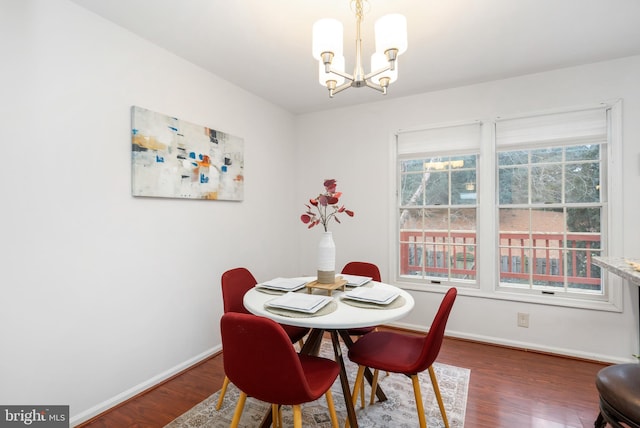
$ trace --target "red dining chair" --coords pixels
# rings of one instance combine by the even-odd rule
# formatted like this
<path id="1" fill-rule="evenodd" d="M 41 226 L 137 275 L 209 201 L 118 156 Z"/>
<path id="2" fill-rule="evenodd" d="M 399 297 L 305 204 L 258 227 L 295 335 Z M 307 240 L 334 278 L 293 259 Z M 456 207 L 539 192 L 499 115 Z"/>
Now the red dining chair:
<path id="1" fill-rule="evenodd" d="M 232 428 L 238 426 L 247 396 L 272 404 L 272 409 L 278 405 L 293 405 L 294 428 L 302 427 L 302 416 L 300 404 L 314 401 L 324 394 L 326 398 L 333 428 L 339 427 L 337 417 L 330 388 L 338 376 L 340 368 L 337 362 L 324 358 L 314 356 L 298 354 L 282 326 L 270 319 L 248 314 L 228 312 L 224 314 L 221 320 L 221 332 L 224 357 L 223 361 L 225 373 L 233 383 L 241 391 L 231 424 Z M 277 419 L 277 411 L 273 416 Z"/>
<path id="2" fill-rule="evenodd" d="M 381 282 L 381 275 L 378 266 L 372 263 L 357 261 L 351 261 L 344 266 L 341 273 L 367 277 L 371 277 L 373 281 Z M 349 336 L 355 336 L 359 337 L 376 330 L 377 326 L 371 326 L 369 327 L 365 327 L 348 329 L 347 332 Z M 365 400 L 364 393 L 364 382 L 361 388 L 361 406 L 363 409 Z M 374 397 L 373 393 L 370 400 L 370 404 L 373 404 L 375 395 Z M 377 379 L 378 375 L 378 371 L 374 371 L 374 379 Z"/>
<path id="3" fill-rule="evenodd" d="M 381 282 L 381 276 L 378 266 L 368 262 L 352 261 L 345 265 L 341 273 L 346 274 L 357 275 L 367 277 L 371 277 L 373 281 Z M 375 326 L 370 327 L 354 328 L 348 330 L 349 335 L 356 336 L 361 336 L 375 330 Z"/>
<path id="4" fill-rule="evenodd" d="M 244 307 L 243 300 L 245 293 L 256 285 L 257 281 L 251 272 L 247 269 L 243 267 L 239 267 L 227 271 L 222 274 L 221 281 L 221 285 L 223 300 L 223 308 L 225 313 L 232 312 L 249 314 L 250 312 Z M 292 343 L 298 343 L 301 348 L 303 344 L 301 339 L 309 332 L 308 328 L 285 325 L 282 326 L 289 337 Z M 229 378 L 225 376 L 223 384 L 216 408 L 217 411 L 221 408 L 229 382 Z"/>
<path id="5" fill-rule="evenodd" d="M 358 340 L 350 349 L 348 355 L 349 359 L 359 365 L 353 393 L 354 401 L 362 383 L 364 371 L 366 367 L 404 374 L 412 379 L 413 386 L 420 426 L 422 428 L 426 427 L 426 422 L 419 384 L 418 373 L 428 370 L 444 423 L 445 427 L 449 426 L 433 365 L 439 353 L 443 341 L 446 324 L 457 295 L 457 288 L 450 288 L 443 299 L 426 336 L 420 336 L 388 331 L 377 331 L 369 333 Z M 372 396 L 376 387 L 375 381 L 372 387 Z"/>

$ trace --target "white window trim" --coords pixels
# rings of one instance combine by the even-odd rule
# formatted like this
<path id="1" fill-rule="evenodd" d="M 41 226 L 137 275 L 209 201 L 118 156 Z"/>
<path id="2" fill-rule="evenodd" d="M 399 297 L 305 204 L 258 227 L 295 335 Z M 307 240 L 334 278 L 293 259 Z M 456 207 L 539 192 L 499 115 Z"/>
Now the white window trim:
<path id="1" fill-rule="evenodd" d="M 608 300 L 589 300 L 563 296 L 520 293 L 514 290 L 498 289 L 499 265 L 493 260 L 489 263 L 483 263 L 482 253 L 494 254 L 498 246 L 497 240 L 498 220 L 495 215 L 496 193 L 495 127 L 490 125 L 496 119 L 476 120 L 486 125 L 481 127 L 481 145 L 477 168 L 478 180 L 478 189 L 477 234 L 478 240 L 477 255 L 477 288 L 461 287 L 455 282 L 443 281 L 439 284 L 423 283 L 419 284 L 403 281 L 397 275 L 399 261 L 397 215 L 398 200 L 397 187 L 399 173 L 396 147 L 398 134 L 406 129 L 391 133 L 389 147 L 390 171 L 389 182 L 394 184 L 390 187 L 389 201 L 393 201 L 390 205 L 389 240 L 389 264 L 392 273 L 389 281 L 404 289 L 421 292 L 442 292 L 443 287 L 458 286 L 458 293 L 462 295 L 500 300 L 616 312 L 622 312 L 624 283 L 620 277 L 603 270 L 602 275 L 608 289 Z M 536 111 L 526 115 L 559 113 L 606 106 L 609 110 L 609 140 L 607 145 L 608 167 L 608 179 L 607 184 L 608 198 L 606 208 L 608 231 L 606 244 L 602 246 L 607 249 L 607 255 L 611 257 L 621 257 L 623 249 L 623 178 L 622 167 L 623 163 L 622 136 L 622 100 L 618 99 L 593 105 L 559 109 L 536 113 Z M 420 129 L 447 126 L 453 124 L 470 123 L 466 121 L 438 125 L 426 126 Z M 492 171 L 487 174 L 483 177 L 483 171 Z"/>

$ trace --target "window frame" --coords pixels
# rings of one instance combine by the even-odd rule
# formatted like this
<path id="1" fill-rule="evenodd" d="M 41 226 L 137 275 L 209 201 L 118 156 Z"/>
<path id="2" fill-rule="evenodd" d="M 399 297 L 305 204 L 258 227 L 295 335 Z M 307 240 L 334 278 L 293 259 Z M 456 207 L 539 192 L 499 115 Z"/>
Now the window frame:
<path id="1" fill-rule="evenodd" d="M 564 295 L 574 298 L 600 300 L 607 300 L 608 289 L 600 280 L 601 291 L 590 292 L 586 291 L 580 292 L 579 288 L 567 286 L 566 281 L 570 276 L 566 275 L 569 264 L 568 256 L 564 254 L 570 248 L 565 248 L 568 236 L 581 233 L 568 231 L 565 221 L 566 212 L 575 209 L 596 208 L 600 209 L 600 225 L 608 225 L 608 218 L 606 214 L 607 200 L 607 194 L 606 189 L 600 193 L 600 202 L 573 202 L 565 200 L 566 195 L 564 191 L 568 178 L 563 175 L 567 166 L 577 163 L 598 164 L 599 181 L 606 186 L 608 182 L 608 165 L 606 153 L 607 141 L 600 141 L 599 146 L 599 156 L 597 160 L 574 162 L 566 159 L 566 148 L 579 146 L 585 144 L 552 144 L 543 147 L 537 146 L 526 146 L 515 149 L 496 149 L 497 199 L 495 215 L 499 220 L 502 215 L 502 210 L 512 210 L 526 212 L 529 217 L 529 230 L 521 232 L 528 238 L 516 238 L 531 241 L 528 245 L 505 245 L 502 241 L 504 236 L 499 223 L 496 252 L 499 256 L 497 261 L 500 265 L 497 285 L 498 289 L 527 293 L 535 293 Z M 536 241 L 547 238 L 535 237 L 545 233 L 535 229 L 533 222 L 533 212 L 540 212 L 550 210 L 562 213 L 563 230 L 555 235 L 562 237 L 558 240 L 563 243 L 557 249 L 562 255 L 559 259 L 559 264 L 563 269 L 562 275 L 557 275 L 557 280 L 563 283 L 562 287 L 552 286 L 545 284 L 535 284 L 535 270 L 537 262 L 536 254 L 540 252 L 547 253 L 550 247 L 536 245 Z M 500 172 L 512 167 L 508 165 L 500 165 L 499 154 L 518 151 L 527 152 L 527 163 L 516 164 L 516 168 L 527 169 L 527 202 L 521 201 L 511 203 L 500 201 Z M 534 200 L 533 183 L 535 179 L 530 172 L 539 165 L 546 166 L 560 166 L 562 176 L 560 201 L 551 201 L 543 202 Z M 513 249 L 515 253 L 529 254 L 530 265 L 528 272 L 521 272 L 528 277 L 526 282 L 513 282 L 503 281 L 502 260 L 504 250 L 511 254 Z M 536 162 L 531 160 L 531 153 L 541 148 L 562 149 L 562 160 L 550 162 Z M 607 228 L 600 232 L 599 243 L 606 239 Z M 593 250 L 599 254 L 604 249 L 598 248 Z M 573 249 L 578 254 L 583 250 Z M 555 275 L 547 273 L 547 276 L 555 277 Z"/>
<path id="2" fill-rule="evenodd" d="M 499 245 L 499 224 L 495 215 L 497 204 L 497 150 L 495 130 L 495 122 L 502 119 L 568 112 L 599 107 L 607 109 L 607 136 L 606 149 L 607 189 L 608 197 L 602 214 L 606 217 L 603 226 L 602 256 L 621 257 L 623 248 L 622 213 L 623 194 L 622 165 L 622 100 L 618 99 L 595 104 L 546 110 L 519 115 L 496 117 L 456 123 L 481 123 L 481 139 L 477 167 L 477 202 L 476 239 L 477 248 L 476 263 L 477 288 L 453 281 L 442 281 L 439 285 L 423 281 L 408 281 L 400 275 L 399 243 L 400 173 L 399 169 L 398 138 L 400 133 L 436 127 L 449 126 L 453 123 L 426 126 L 409 130 L 398 130 L 390 135 L 391 143 L 389 147 L 391 168 L 390 183 L 390 196 L 394 202 L 390 207 L 390 244 L 389 261 L 391 269 L 391 280 L 401 288 L 421 292 L 442 292 L 446 287 L 457 286 L 460 294 L 491 299 L 617 312 L 622 312 L 623 280 L 603 269 L 601 274 L 606 297 L 600 300 L 584 299 L 578 296 L 550 295 L 535 293 L 523 293 L 518 290 L 499 288 L 500 275 L 498 259 L 495 255 Z M 439 152 L 443 156 L 454 156 L 460 152 Z"/>
<path id="3" fill-rule="evenodd" d="M 459 287 L 477 288 L 478 280 L 477 266 L 475 279 L 465 282 L 451 281 L 447 278 L 426 277 L 414 278 L 400 275 L 401 254 L 400 249 L 400 212 L 402 199 L 401 188 L 402 171 L 400 169 L 400 162 L 411 159 L 421 159 L 439 157 L 443 152 L 432 148 L 440 144 L 454 148 L 446 153 L 444 157 L 448 158 L 471 155 L 476 157 L 475 171 L 476 175 L 476 194 L 478 190 L 479 182 L 480 143 L 483 126 L 483 122 L 473 120 L 436 124 L 429 126 L 398 131 L 395 135 L 392 147 L 393 171 L 395 172 L 393 182 L 394 199 L 392 219 L 392 226 L 393 245 L 391 253 L 394 258 L 390 266 L 394 266 L 394 279 L 396 283 L 403 284 L 409 289 L 421 289 L 425 283 L 438 285 L 455 284 Z M 459 209 L 471 208 L 475 209 L 476 219 L 476 233 L 475 246 L 477 250 L 477 230 L 479 198 L 478 193 L 474 204 L 451 204 L 450 198 L 448 204 L 434 205 L 418 205 L 415 209 Z M 430 134 L 427 145 L 419 137 L 417 145 L 415 136 L 423 133 Z M 409 135 L 401 149 L 398 137 L 398 133 Z M 411 148 L 410 154 L 404 152 L 406 146 Z M 451 189 L 449 189 L 449 198 L 451 195 Z M 478 262 L 476 257 L 476 267 Z"/>
<path id="4" fill-rule="evenodd" d="M 455 211 L 474 210 L 474 223 L 475 223 L 473 243 L 453 242 L 449 239 L 454 235 L 460 235 L 460 230 L 452 228 L 451 222 L 447 223 L 446 229 L 429 229 L 430 234 L 425 234 L 435 240 L 431 242 L 423 240 L 417 245 L 422 246 L 424 252 L 429 246 L 445 248 L 449 250 L 447 254 L 457 254 L 456 249 L 463 247 L 462 254 L 466 258 L 468 248 L 473 247 L 474 263 L 474 279 L 467 279 L 457 278 L 453 281 L 450 280 L 456 269 L 449 263 L 444 267 L 438 268 L 447 270 L 447 278 L 434 275 L 429 276 L 423 269 L 421 277 L 415 277 L 397 272 L 397 277 L 405 281 L 421 284 L 425 281 L 436 284 L 456 282 L 459 286 L 476 287 L 478 283 L 477 274 L 477 261 L 476 257 L 477 251 L 477 233 L 478 199 L 477 195 L 479 150 L 450 153 L 446 156 L 438 156 L 422 155 L 397 158 L 399 163 L 409 160 L 422 160 L 440 158 L 447 164 L 443 170 L 436 172 L 446 174 L 448 183 L 447 203 L 429 203 L 425 201 L 414 206 L 398 204 L 398 210 L 403 212 L 407 210 L 416 210 L 421 212 L 423 223 L 425 212 L 431 212 L 445 210 L 449 212 Z M 454 189 L 452 179 L 453 173 L 474 170 L 475 180 L 473 184 L 476 195 L 474 203 L 463 204 L 454 202 L 452 197 Z M 475 165 L 471 168 L 463 166 L 459 169 L 450 166 L 449 162 L 455 158 L 468 157 L 475 156 Z M 399 234 L 400 227 L 398 223 L 398 239 L 395 244 L 400 248 L 404 242 Z M 436 234 L 448 238 L 440 242 L 435 242 Z M 403 265 L 403 251 L 399 249 L 399 264 Z M 399 170 L 398 180 L 402 182 L 403 172 Z M 425 236 L 424 222 L 421 229 L 423 237 Z M 402 214 L 396 213 L 399 224 Z M 463 263 L 463 270 L 466 269 L 466 260 Z M 423 169 L 420 173 L 425 174 L 427 170 Z M 427 255 L 423 252 L 422 257 L 426 259 Z M 435 265 L 430 267 L 438 269 Z M 400 203 L 402 198 L 399 194 Z M 404 175 L 411 175 L 411 172 Z M 422 263 L 422 268 L 426 267 Z"/>

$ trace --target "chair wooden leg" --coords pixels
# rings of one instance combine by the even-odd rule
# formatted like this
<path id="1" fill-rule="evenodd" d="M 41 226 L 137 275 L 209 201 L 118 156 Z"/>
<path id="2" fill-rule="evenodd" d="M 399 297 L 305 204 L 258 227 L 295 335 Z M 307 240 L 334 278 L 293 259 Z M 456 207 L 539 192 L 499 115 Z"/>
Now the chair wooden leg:
<path id="1" fill-rule="evenodd" d="M 238 400 L 234 413 L 232 421 L 230 425 L 230 428 L 237 428 L 239 423 L 247 396 L 247 394 L 241 391 Z"/>
<path id="2" fill-rule="evenodd" d="M 437 381 L 437 379 L 432 365 L 428 369 L 434 391 L 440 410 L 444 424 L 445 428 L 449 428 L 448 420 L 447 418 L 445 409 L 442 398 Z"/>
<path id="3" fill-rule="evenodd" d="M 272 427 L 275 428 L 280 428 L 281 426 L 279 405 L 277 404 L 273 404 L 271 405 L 272 409 Z"/>
<path id="4" fill-rule="evenodd" d="M 378 380 L 379 370 L 375 368 L 374 372 L 371 386 L 371 390 L 370 405 L 373 405 L 375 401 Z M 388 376 L 388 371 L 387 374 Z"/>
<path id="5" fill-rule="evenodd" d="M 226 393 L 227 388 L 229 384 L 229 379 L 226 375 L 223 382 L 223 385 L 216 406 L 216 410 L 220 410 L 221 407 Z"/>
<path id="6" fill-rule="evenodd" d="M 360 392 L 360 396 L 361 408 L 364 408 L 365 406 L 365 383 L 363 382 L 361 383 Z"/>
<path id="7" fill-rule="evenodd" d="M 332 427 L 335 428 L 339 428 L 337 414 L 335 409 L 334 402 L 332 396 L 331 390 L 327 390 L 325 394 L 326 399 L 332 423 Z"/>
<path id="8" fill-rule="evenodd" d="M 359 366 L 358 369 L 355 381 L 354 386 L 352 397 L 353 403 L 357 402 L 358 394 L 358 393 L 361 389 L 363 382 L 365 366 Z"/>
<path id="9" fill-rule="evenodd" d="M 300 405 L 293 405 L 293 412 L 294 428 L 302 428 L 302 418 L 301 409 Z"/>
<path id="10" fill-rule="evenodd" d="M 418 376 L 419 375 L 415 374 L 411 376 L 413 387 L 417 410 L 419 420 L 420 428 L 426 428 L 426 420 L 424 412 L 424 406 L 422 400 L 420 386 Z"/>

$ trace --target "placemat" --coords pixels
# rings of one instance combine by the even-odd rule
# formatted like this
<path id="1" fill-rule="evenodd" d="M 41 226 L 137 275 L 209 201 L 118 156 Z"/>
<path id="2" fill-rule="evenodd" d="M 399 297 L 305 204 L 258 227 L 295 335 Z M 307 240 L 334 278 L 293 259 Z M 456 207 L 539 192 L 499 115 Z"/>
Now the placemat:
<path id="1" fill-rule="evenodd" d="M 383 305 L 361 301 L 345 298 L 341 298 L 341 302 L 352 306 L 370 309 L 381 309 L 385 310 L 399 308 L 405 305 L 406 301 L 403 296 L 400 295 L 393 301 L 387 305 Z"/>
<path id="2" fill-rule="evenodd" d="M 272 307 L 265 305 L 264 308 L 269 312 L 279 315 L 287 317 L 298 318 L 315 317 L 329 314 L 333 312 L 337 309 L 337 302 L 331 301 L 318 311 L 314 313 L 307 313 L 296 311 L 292 311 L 284 309 Z"/>

